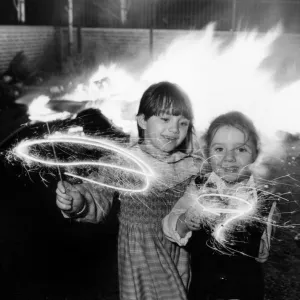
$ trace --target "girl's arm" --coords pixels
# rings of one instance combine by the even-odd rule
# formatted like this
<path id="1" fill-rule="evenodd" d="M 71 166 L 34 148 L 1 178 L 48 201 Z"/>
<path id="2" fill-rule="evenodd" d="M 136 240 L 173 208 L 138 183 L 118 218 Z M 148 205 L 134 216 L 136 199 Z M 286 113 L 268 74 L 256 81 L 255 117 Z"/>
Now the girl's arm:
<path id="1" fill-rule="evenodd" d="M 194 207 L 196 200 L 197 189 L 193 180 L 184 194 L 178 201 L 175 205 L 171 211 L 162 221 L 162 225 L 164 233 L 168 239 L 182 246 L 186 245 L 188 241 L 192 234 L 192 229 L 189 225 L 186 218 L 187 214 L 190 210 L 195 210 Z"/>

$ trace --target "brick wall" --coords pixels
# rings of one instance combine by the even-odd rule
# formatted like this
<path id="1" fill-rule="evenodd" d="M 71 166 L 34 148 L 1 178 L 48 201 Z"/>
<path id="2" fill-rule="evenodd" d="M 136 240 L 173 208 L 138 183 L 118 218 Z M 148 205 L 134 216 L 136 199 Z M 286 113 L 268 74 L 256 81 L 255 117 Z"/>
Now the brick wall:
<path id="1" fill-rule="evenodd" d="M 11 60 L 17 52 L 23 50 L 27 57 L 31 66 L 37 66 L 42 69 L 53 70 L 57 67 L 57 53 L 55 28 L 46 26 L 0 26 L 0 73 L 6 70 Z"/>

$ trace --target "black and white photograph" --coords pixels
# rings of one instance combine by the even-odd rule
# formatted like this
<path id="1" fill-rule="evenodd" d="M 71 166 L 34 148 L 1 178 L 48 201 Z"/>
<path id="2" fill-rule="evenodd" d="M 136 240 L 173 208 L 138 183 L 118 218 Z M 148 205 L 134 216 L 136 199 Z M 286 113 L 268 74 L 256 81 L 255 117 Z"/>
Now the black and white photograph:
<path id="1" fill-rule="evenodd" d="M 0 11 L 0 299 L 7 300 L 300 300 L 300 0 L 0 0 Z"/>

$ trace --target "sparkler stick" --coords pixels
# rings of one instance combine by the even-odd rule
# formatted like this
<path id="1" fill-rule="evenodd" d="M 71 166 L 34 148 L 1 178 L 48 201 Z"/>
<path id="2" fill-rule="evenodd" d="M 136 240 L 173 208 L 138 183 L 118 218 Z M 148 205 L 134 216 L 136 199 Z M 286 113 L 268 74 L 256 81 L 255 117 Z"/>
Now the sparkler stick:
<path id="1" fill-rule="evenodd" d="M 58 163 L 58 160 L 55 148 L 53 142 L 51 142 L 51 144 L 54 156 L 55 162 Z M 63 183 L 62 174 L 60 168 L 60 167 L 57 163 L 57 170 L 59 175 L 60 181 L 61 181 L 64 188 L 65 188 L 64 184 Z M 51 134 L 48 122 L 46 122 L 46 124 L 49 135 Z"/>

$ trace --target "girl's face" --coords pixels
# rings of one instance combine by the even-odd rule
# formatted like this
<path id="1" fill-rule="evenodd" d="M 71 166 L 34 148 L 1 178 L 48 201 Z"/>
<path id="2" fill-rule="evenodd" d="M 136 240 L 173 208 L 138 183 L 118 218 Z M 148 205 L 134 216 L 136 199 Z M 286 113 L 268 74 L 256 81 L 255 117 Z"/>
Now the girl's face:
<path id="1" fill-rule="evenodd" d="M 253 141 L 245 139 L 248 137 L 240 130 L 231 126 L 223 126 L 218 129 L 213 137 L 209 150 L 209 154 L 212 170 L 225 181 L 231 183 L 243 180 L 251 175 L 248 166 L 254 162 L 256 157 L 256 150 Z"/>
<path id="2" fill-rule="evenodd" d="M 146 144 L 154 146 L 155 149 L 160 152 L 170 152 L 176 149 L 184 140 L 186 138 L 190 122 L 190 121 L 183 116 L 182 115 L 176 116 L 168 114 L 163 114 L 159 116 L 152 116 L 147 120 L 145 120 L 143 114 L 138 118 L 139 126 L 144 129 L 144 139 Z"/>

